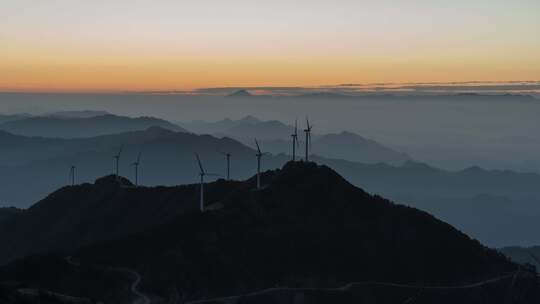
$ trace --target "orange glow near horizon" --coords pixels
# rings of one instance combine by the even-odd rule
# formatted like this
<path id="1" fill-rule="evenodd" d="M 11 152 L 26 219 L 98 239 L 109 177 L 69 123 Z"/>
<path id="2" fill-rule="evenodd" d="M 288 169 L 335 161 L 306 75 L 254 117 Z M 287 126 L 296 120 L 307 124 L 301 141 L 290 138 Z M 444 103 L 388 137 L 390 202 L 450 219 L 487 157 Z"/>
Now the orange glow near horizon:
<path id="1" fill-rule="evenodd" d="M 101 61 L 97 58 L 86 57 L 68 62 L 41 62 L 31 63 L 25 59 L 23 64 L 2 67 L 8 77 L 0 77 L 0 90 L 7 91 L 94 92 L 192 90 L 197 88 L 214 87 L 299 86 L 313 86 L 352 83 L 386 83 L 475 81 L 540 80 L 540 73 L 527 67 L 526 63 L 514 62 L 506 62 L 493 66 L 489 60 L 480 60 L 473 58 L 461 62 L 429 60 L 422 58 L 387 61 L 383 59 L 359 60 L 353 57 L 343 57 L 338 60 L 321 57 L 307 58 L 243 58 L 212 58 L 214 62 L 207 62 L 205 58 L 196 59 L 188 56 L 184 61 L 172 57 L 146 61 L 133 58 L 110 58 L 106 61 Z"/>
<path id="2" fill-rule="evenodd" d="M 0 17 L 4 21 L 0 33 L 0 91 L 59 92 L 108 92 L 188 90 L 209 87 L 313 86 L 349 83 L 489 81 L 540 80 L 540 19 L 535 15 L 540 9 L 539 1 L 524 0 L 511 4 L 504 1 L 457 1 L 451 4 L 435 4 L 430 1 L 415 0 L 398 4 L 392 1 L 357 1 L 341 0 L 336 3 L 317 0 L 308 1 L 300 0 L 295 6 L 280 0 L 259 5 L 243 0 L 234 0 L 227 4 L 201 0 L 193 4 L 167 0 L 155 1 L 104 1 L 84 2 L 57 0 L 38 4 L 29 0 L 0 4 Z"/>

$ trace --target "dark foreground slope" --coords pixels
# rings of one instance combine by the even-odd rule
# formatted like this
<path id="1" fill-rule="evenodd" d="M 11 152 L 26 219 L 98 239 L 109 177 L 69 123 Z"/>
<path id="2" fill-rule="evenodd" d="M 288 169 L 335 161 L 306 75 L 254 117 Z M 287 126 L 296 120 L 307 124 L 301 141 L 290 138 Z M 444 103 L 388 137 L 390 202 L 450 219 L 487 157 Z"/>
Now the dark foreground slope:
<path id="1" fill-rule="evenodd" d="M 54 251 L 67 251 L 97 242 L 121 237 L 144 231 L 167 222 L 186 212 L 196 213 L 198 209 L 199 191 L 198 185 L 189 185 L 174 187 L 135 187 L 126 179 L 117 180 L 113 175 L 99 179 L 93 184 L 86 184 L 65 187 L 55 192 L 26 210 L 20 211 L 0 223 L 0 241 L 3 245 L 0 251 L 0 264 L 24 256 Z M 209 200 L 234 190 L 238 182 L 229 182 L 221 180 L 208 186 L 206 193 Z"/>
<path id="2" fill-rule="evenodd" d="M 188 301 L 223 296 L 244 294 L 277 286 L 288 286 L 244 298 L 240 303 L 401 303 L 412 297 L 417 298 L 417 303 L 477 303 L 482 297 L 490 303 L 504 303 L 506 296 L 521 297 L 516 303 L 535 303 L 537 284 L 533 274 L 525 270 L 517 271 L 518 267 L 496 252 L 485 247 L 448 225 L 421 211 L 394 204 L 380 197 L 370 195 L 353 186 L 327 167 L 298 162 L 289 163 L 282 169 L 265 173 L 263 179 L 265 187 L 261 190 L 253 190 L 253 180 L 241 183 L 216 182 L 209 185 L 212 210 L 201 214 L 192 208 L 176 207 L 185 204 L 196 207 L 195 187 L 189 186 L 185 193 L 173 188 L 143 188 L 115 187 L 108 196 L 85 198 L 85 187 L 106 187 L 101 183 L 65 189 L 41 202 L 39 208 L 50 210 L 52 218 L 64 218 L 65 207 L 55 209 L 58 196 L 71 196 L 70 203 L 76 206 L 108 205 L 111 211 L 106 213 L 89 210 L 83 213 L 102 225 L 88 226 L 81 230 L 90 235 L 104 228 L 112 237 L 81 245 L 56 229 L 46 231 L 49 245 L 63 243 L 55 257 L 41 256 L 19 260 L 0 269 L 0 280 L 14 280 L 31 283 L 34 288 L 43 288 L 75 296 L 103 300 L 120 297 L 121 293 L 107 288 L 107 296 L 100 294 L 100 287 L 81 272 L 73 273 L 83 267 L 132 269 L 143 277 L 140 288 L 157 303 L 183 299 Z M 169 205 L 169 216 L 137 230 L 131 210 L 145 208 L 149 218 L 153 209 L 162 210 L 168 200 L 181 203 Z M 345 286 L 351 282 L 388 282 L 419 286 L 460 286 L 478 282 L 485 282 L 462 289 L 436 289 L 408 288 L 374 283 Z M 72 256 L 51 277 L 44 274 L 54 271 L 39 271 L 39 277 L 34 272 L 67 256 Z M 67 281 L 86 285 L 84 289 L 58 283 Z M 77 230 L 76 223 L 61 228 L 70 231 Z"/>

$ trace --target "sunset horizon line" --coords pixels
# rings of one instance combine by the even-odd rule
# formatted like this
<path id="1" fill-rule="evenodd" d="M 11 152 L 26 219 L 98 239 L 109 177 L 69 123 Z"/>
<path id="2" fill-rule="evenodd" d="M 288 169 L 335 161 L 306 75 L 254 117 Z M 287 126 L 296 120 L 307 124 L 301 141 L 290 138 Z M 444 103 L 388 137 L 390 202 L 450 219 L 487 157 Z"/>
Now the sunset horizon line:
<path id="1" fill-rule="evenodd" d="M 7 93 L 56 94 L 150 94 L 168 93 L 192 95 L 210 95 L 204 91 L 213 90 L 265 90 L 288 89 L 299 90 L 303 89 L 310 90 L 322 90 L 356 88 L 361 88 L 367 91 L 377 87 L 388 87 L 395 86 L 399 89 L 414 86 L 438 86 L 442 85 L 449 86 L 470 85 L 484 85 L 488 86 L 503 85 L 540 85 L 540 80 L 531 80 L 508 80 L 504 81 L 492 80 L 475 80 L 453 81 L 410 81 L 398 82 L 394 81 L 386 82 L 357 82 L 330 84 L 308 85 L 239 85 L 203 86 L 188 88 L 167 88 L 145 89 L 105 89 L 95 88 L 91 89 L 83 88 L 78 89 L 62 88 L 28 87 L 12 87 L 0 88 L 0 93 L 6 94 Z"/>

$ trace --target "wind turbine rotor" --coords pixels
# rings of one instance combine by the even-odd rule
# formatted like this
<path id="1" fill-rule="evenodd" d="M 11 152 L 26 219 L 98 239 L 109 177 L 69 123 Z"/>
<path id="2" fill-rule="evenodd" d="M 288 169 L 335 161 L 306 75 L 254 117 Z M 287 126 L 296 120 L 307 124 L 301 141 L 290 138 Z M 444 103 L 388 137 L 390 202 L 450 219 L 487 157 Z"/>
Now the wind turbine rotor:
<path id="1" fill-rule="evenodd" d="M 123 150 L 123 145 L 121 145 L 119 151 L 114 157 L 118 159 L 118 157 L 119 159 L 121 155 Z"/>

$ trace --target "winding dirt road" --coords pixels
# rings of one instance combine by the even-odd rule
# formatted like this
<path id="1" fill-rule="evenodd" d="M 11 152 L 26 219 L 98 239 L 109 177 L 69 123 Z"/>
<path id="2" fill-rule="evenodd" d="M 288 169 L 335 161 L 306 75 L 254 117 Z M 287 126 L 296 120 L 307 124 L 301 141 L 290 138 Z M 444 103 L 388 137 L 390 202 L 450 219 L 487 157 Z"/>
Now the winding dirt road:
<path id="1" fill-rule="evenodd" d="M 130 291 L 136 296 L 136 298 L 133 302 L 133 304 L 151 304 L 151 300 L 144 294 L 139 290 L 139 285 L 142 279 L 141 275 L 137 272 L 131 269 L 123 268 L 113 268 L 114 270 L 126 272 L 135 277 L 135 279 L 132 283 L 130 287 Z"/>
<path id="2" fill-rule="evenodd" d="M 136 297 L 132 304 L 151 304 L 151 299 L 139 290 L 139 286 L 142 279 L 142 277 L 139 273 L 134 270 L 127 268 L 103 267 L 109 270 L 120 272 L 128 273 L 130 276 L 134 277 L 134 280 L 130 286 L 130 292 Z M 80 267 L 80 263 L 73 260 L 71 256 L 64 258 L 68 264 L 74 267 Z"/>
<path id="3" fill-rule="evenodd" d="M 415 289 L 434 290 L 450 290 L 469 289 L 483 286 L 488 284 L 497 282 L 502 280 L 516 277 L 518 272 L 493 278 L 475 283 L 458 286 L 425 286 L 402 284 L 379 282 L 352 282 L 340 287 L 332 288 L 300 288 L 276 287 L 245 294 L 223 297 L 190 301 L 183 303 L 186 304 L 199 304 L 213 302 L 218 302 L 234 300 L 244 297 L 248 297 L 266 294 L 271 292 L 282 291 L 346 291 L 355 286 L 364 286 L 369 285 L 391 287 Z"/>

